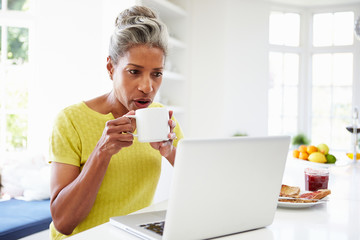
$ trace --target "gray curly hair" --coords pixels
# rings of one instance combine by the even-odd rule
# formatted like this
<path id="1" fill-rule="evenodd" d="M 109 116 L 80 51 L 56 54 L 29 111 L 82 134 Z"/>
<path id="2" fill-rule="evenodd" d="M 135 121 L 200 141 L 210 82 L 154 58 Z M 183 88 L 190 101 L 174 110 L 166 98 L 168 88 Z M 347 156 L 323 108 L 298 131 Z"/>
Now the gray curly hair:
<path id="1" fill-rule="evenodd" d="M 112 61 L 117 65 L 119 57 L 121 57 L 132 47 L 138 45 L 146 45 L 150 47 L 158 47 L 163 51 L 165 56 L 167 55 L 168 47 L 168 33 L 166 25 L 162 22 L 160 20 L 156 13 L 149 8 L 142 6 L 134 6 L 121 12 L 117 17 L 115 23 L 115 29 L 110 39 L 109 50 L 109 55 Z"/>

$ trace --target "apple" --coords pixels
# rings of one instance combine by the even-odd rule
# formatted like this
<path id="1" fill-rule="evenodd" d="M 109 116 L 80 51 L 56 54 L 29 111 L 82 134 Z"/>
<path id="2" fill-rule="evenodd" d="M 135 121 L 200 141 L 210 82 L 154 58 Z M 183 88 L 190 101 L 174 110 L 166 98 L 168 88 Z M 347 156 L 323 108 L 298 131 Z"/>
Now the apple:
<path id="1" fill-rule="evenodd" d="M 322 143 L 323 144 L 319 144 L 317 147 L 319 152 L 323 153 L 325 155 L 329 153 L 329 148 L 326 144 Z"/>

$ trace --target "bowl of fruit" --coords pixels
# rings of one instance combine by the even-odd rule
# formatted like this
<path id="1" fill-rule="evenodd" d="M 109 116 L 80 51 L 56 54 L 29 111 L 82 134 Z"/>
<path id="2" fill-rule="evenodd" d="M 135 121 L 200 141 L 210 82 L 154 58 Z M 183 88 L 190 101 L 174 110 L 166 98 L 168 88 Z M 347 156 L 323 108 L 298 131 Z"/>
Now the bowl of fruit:
<path id="1" fill-rule="evenodd" d="M 316 146 L 314 145 L 301 145 L 296 149 L 293 150 L 293 157 L 297 159 L 307 161 L 312 163 L 324 165 L 325 164 L 335 164 L 337 160 L 337 159 L 334 155 L 329 153 L 330 149 L 329 148 L 325 143 L 321 143 Z"/>

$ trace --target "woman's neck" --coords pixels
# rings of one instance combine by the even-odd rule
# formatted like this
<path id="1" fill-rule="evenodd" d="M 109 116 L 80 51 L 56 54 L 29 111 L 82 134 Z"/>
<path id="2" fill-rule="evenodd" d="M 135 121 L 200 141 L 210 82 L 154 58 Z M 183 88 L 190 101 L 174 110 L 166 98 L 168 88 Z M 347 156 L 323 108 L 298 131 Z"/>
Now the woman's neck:
<path id="1" fill-rule="evenodd" d="M 115 119 L 122 116 L 128 112 L 128 111 L 116 98 L 113 94 L 112 90 L 111 92 L 98 97 L 87 101 L 85 101 L 86 105 L 90 108 L 100 113 L 105 114 L 112 113 Z"/>

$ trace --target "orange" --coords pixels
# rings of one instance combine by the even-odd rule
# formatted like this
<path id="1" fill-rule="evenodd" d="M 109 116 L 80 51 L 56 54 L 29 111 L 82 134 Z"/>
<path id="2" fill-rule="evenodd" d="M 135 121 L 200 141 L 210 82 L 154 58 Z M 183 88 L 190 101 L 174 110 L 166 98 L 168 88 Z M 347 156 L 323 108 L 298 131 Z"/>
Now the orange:
<path id="1" fill-rule="evenodd" d="M 298 158 L 299 158 L 300 152 L 300 151 L 295 149 L 293 152 L 293 157 Z"/>
<path id="2" fill-rule="evenodd" d="M 303 152 L 307 153 L 307 146 L 305 145 L 300 145 L 298 149 L 300 152 Z"/>
<path id="3" fill-rule="evenodd" d="M 306 152 L 300 152 L 299 158 L 304 160 L 308 160 L 309 154 Z"/>
<path id="4" fill-rule="evenodd" d="M 316 146 L 310 145 L 307 147 L 307 153 L 310 154 L 316 152 L 318 152 L 318 148 Z"/>

